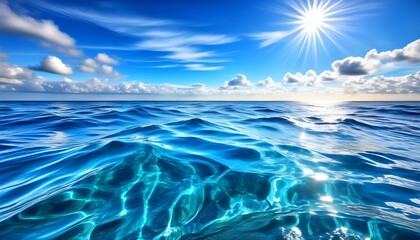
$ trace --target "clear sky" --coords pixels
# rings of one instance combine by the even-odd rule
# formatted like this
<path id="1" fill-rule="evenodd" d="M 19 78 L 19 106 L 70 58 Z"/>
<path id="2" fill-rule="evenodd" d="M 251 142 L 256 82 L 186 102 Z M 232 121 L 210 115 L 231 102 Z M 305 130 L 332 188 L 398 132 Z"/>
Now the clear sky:
<path id="1" fill-rule="evenodd" d="M 94 1 L 0 0 L 0 100 L 134 100 L 138 99 L 285 100 L 420 100 L 420 1 L 416 0 L 288 0 L 282 1 L 244 0 L 190 0 Z"/>

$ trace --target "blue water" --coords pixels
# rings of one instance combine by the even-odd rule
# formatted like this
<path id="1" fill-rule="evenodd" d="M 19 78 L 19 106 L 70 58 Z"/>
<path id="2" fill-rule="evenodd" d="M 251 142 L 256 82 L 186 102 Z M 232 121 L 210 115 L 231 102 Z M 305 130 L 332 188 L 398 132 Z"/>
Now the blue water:
<path id="1" fill-rule="evenodd" d="M 420 239 L 420 102 L 397 102 L 387 103 L 371 102 L 327 104 L 280 102 L 32 102 L 2 102 L 0 106 L 0 239 L 222 239 Z"/>

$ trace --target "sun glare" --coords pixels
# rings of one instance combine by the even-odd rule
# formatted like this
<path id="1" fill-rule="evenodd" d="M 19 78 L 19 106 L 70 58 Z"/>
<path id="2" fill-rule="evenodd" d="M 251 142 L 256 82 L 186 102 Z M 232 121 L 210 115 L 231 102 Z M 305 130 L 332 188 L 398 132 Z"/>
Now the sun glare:
<path id="1" fill-rule="evenodd" d="M 327 41 L 332 43 L 336 46 L 340 47 L 337 41 L 339 39 L 348 39 L 342 32 L 344 24 L 351 19 L 351 15 L 358 9 L 344 5 L 343 1 L 323 0 L 299 0 L 290 2 L 291 11 L 282 12 L 291 19 L 288 23 L 294 27 L 285 36 L 294 36 L 291 43 L 299 49 L 299 54 L 305 51 L 305 57 L 311 49 L 315 56 L 317 55 L 317 49 L 321 46 L 327 53 L 326 44 Z"/>
<path id="2" fill-rule="evenodd" d="M 322 13 L 316 9 L 315 10 L 308 12 L 303 16 L 302 17 L 302 24 L 304 28 L 304 29 L 307 33 L 312 34 L 316 33 L 322 26 L 324 21 L 324 17 Z"/>

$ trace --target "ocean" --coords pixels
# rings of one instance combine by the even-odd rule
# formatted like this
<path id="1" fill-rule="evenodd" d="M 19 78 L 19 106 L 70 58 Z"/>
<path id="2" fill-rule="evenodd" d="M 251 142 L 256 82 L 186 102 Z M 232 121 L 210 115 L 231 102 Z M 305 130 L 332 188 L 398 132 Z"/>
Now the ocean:
<path id="1" fill-rule="evenodd" d="M 207 239 L 211 240 L 257 239 L 420 239 L 420 102 L 353 102 L 331 103 L 277 102 L 0 102 L 0 240 L 31 239 Z"/>

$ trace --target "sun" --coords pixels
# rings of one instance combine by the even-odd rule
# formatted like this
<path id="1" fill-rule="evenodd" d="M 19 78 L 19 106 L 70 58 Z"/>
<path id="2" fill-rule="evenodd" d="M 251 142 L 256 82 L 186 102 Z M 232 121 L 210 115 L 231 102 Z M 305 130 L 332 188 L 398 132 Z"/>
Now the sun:
<path id="1" fill-rule="evenodd" d="M 345 23 L 352 20 L 352 16 L 357 10 L 357 8 L 346 5 L 343 0 L 296 0 L 289 2 L 290 10 L 282 12 L 282 15 L 286 15 L 290 20 L 285 22 L 292 27 L 283 37 L 291 36 L 292 38 L 290 43 L 299 49 L 299 55 L 304 52 L 306 57 L 311 50 L 316 58 L 318 54 L 318 50 L 321 46 L 327 53 L 326 43 L 329 42 L 338 47 L 340 47 L 336 39 L 342 40 L 348 37 L 343 32 Z"/>
<path id="2" fill-rule="evenodd" d="M 319 9 L 315 9 L 306 13 L 303 17 L 302 15 L 302 25 L 304 30 L 309 34 L 313 34 L 317 32 L 323 26 L 325 19 L 324 14 L 320 11 L 317 10 Z"/>

